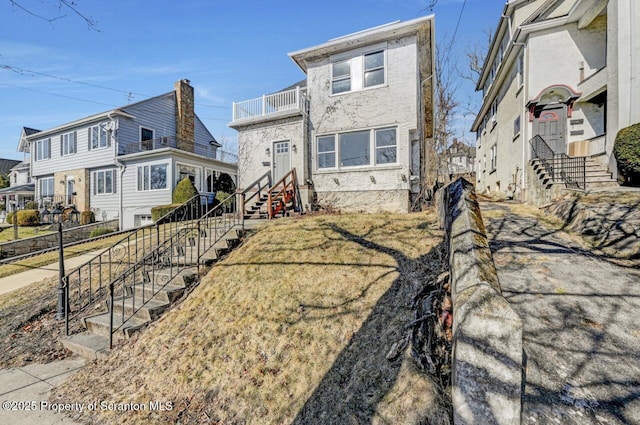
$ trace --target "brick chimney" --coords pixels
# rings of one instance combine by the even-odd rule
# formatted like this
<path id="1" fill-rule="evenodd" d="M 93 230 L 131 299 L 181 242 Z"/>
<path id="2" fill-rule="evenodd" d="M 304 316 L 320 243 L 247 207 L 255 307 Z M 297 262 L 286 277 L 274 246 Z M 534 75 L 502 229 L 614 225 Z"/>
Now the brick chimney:
<path id="1" fill-rule="evenodd" d="M 190 81 L 186 79 L 181 79 L 174 84 L 174 88 L 176 93 L 176 132 L 177 148 L 194 153 L 195 129 L 194 94 L 193 86 L 190 86 Z"/>

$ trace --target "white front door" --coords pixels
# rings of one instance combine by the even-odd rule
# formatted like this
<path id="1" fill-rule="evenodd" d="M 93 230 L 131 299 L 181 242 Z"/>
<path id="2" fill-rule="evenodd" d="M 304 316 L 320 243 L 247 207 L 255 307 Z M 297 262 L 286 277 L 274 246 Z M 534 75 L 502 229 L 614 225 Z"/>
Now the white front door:
<path id="1" fill-rule="evenodd" d="M 75 203 L 75 177 L 71 176 L 67 176 L 66 199 L 66 205 L 76 204 Z"/>
<path id="2" fill-rule="evenodd" d="M 282 142 L 278 142 L 274 143 L 273 148 L 273 183 L 277 182 L 286 174 L 291 170 L 290 145 L 289 141 Z"/>

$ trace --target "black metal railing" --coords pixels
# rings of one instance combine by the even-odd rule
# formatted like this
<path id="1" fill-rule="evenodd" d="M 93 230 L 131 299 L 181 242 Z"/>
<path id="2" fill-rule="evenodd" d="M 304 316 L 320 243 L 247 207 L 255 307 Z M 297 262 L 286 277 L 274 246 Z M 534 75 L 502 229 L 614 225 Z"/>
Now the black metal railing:
<path id="1" fill-rule="evenodd" d="M 539 159 L 553 183 L 564 183 L 566 187 L 570 187 L 578 189 L 585 190 L 586 186 L 586 157 L 570 157 L 565 153 L 555 153 L 548 145 L 540 135 L 536 135 L 529 141 L 532 149 L 532 159 Z"/>
<path id="2" fill-rule="evenodd" d="M 113 334 L 123 327 L 156 293 L 160 289 L 169 283 L 182 271 L 195 266 L 199 270 L 203 264 L 203 257 L 210 249 L 216 249 L 223 236 L 240 223 L 240 216 L 235 206 L 236 194 L 230 196 L 195 220 L 186 223 L 176 232 L 166 239 L 144 257 L 132 264 L 122 273 L 109 283 L 110 348 L 113 346 Z M 237 212 L 224 213 L 230 209 Z M 118 306 L 117 315 L 114 309 Z"/>
<path id="3" fill-rule="evenodd" d="M 87 262 L 77 267 L 62 277 L 66 301 L 65 327 L 67 335 L 69 334 L 69 321 L 79 318 L 80 314 L 100 300 L 104 300 L 109 283 L 133 265 L 144 259 L 165 241 L 171 238 L 192 221 L 204 216 L 212 207 L 210 195 L 197 195 L 157 220 L 155 224 L 141 227 L 121 239 L 112 246 L 99 253 Z"/>
<path id="4" fill-rule="evenodd" d="M 172 148 L 194 153 L 211 159 L 215 159 L 229 163 L 238 163 L 238 158 L 237 154 L 224 151 L 215 145 L 211 144 L 205 144 L 179 139 L 174 136 L 166 136 L 158 138 L 141 141 L 129 142 L 119 142 L 118 147 L 118 155 L 125 155 L 167 148 Z"/>

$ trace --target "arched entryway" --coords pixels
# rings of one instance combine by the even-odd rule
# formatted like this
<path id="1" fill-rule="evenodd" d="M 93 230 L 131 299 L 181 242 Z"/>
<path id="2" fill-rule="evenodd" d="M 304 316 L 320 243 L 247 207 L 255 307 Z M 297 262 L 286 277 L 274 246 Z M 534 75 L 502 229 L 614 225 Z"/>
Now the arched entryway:
<path id="1" fill-rule="evenodd" d="M 570 87 L 565 85 L 553 85 L 544 89 L 534 98 L 528 102 L 527 106 L 529 110 L 529 120 L 533 126 L 533 135 L 540 135 L 550 148 L 556 153 L 567 153 L 567 119 L 571 117 L 573 105 L 576 99 L 580 97 L 581 93 L 577 92 Z"/>

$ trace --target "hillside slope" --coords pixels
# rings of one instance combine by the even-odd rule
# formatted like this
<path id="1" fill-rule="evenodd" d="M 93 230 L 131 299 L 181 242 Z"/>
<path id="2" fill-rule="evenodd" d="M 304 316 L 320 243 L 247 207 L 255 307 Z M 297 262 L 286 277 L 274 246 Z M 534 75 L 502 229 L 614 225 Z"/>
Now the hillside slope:
<path id="1" fill-rule="evenodd" d="M 364 423 L 383 424 L 438 423 L 441 415 L 437 385 L 417 370 L 406 352 L 393 362 L 385 358 L 393 344 L 402 338 L 407 324 L 412 321 L 411 299 L 420 287 L 443 270 L 441 234 L 431 213 L 400 215 L 335 215 L 276 220 L 259 230 L 225 260 L 216 264 L 190 296 L 177 308 L 166 314 L 135 341 L 118 348 L 109 359 L 89 366 L 57 390 L 51 401 L 84 403 L 105 401 L 117 408 L 139 403 L 145 410 L 139 412 L 104 410 L 78 413 L 74 416 L 87 423 L 185 423 L 253 424 Z M 169 402 L 170 411 L 150 411 L 149 401 Z"/>

